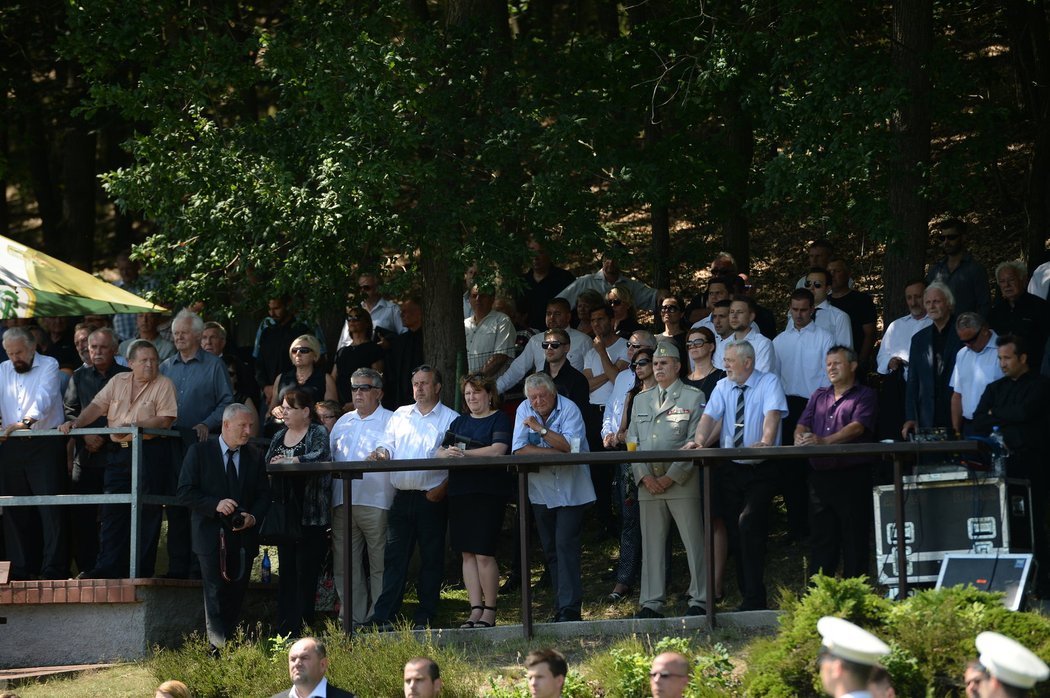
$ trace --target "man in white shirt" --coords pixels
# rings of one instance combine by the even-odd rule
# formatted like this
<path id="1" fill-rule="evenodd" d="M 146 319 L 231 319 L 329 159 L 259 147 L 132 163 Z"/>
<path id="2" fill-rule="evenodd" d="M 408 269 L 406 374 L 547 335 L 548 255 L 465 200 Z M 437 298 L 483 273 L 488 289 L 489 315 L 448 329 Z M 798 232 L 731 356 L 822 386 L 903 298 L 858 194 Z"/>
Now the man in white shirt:
<path id="1" fill-rule="evenodd" d="M 953 391 L 951 398 L 951 417 L 953 429 L 958 435 L 969 436 L 968 424 L 974 418 L 974 412 L 986 387 L 1004 376 L 998 362 L 997 335 L 980 315 L 973 311 L 960 314 L 956 320 L 956 330 L 963 347 L 957 351 L 955 365 L 948 383 Z"/>
<path id="2" fill-rule="evenodd" d="M 374 273 L 364 273 L 359 277 L 358 288 L 363 297 L 360 304 L 363 309 L 369 312 L 377 335 L 384 337 L 405 333 L 406 329 L 402 322 L 400 308 L 398 304 L 382 297 L 379 292 L 380 280 Z M 349 333 L 348 326 L 345 322 L 337 349 L 344 345 L 344 333 L 345 335 L 345 344 L 349 344 Z"/>
<path id="3" fill-rule="evenodd" d="M 814 297 L 810 289 L 802 288 L 793 291 L 790 297 L 789 315 L 791 319 L 784 331 L 773 340 L 782 386 L 788 403 L 788 415 L 784 418 L 783 445 L 793 445 L 795 426 L 811 395 L 819 388 L 830 385 L 825 367 L 825 356 L 834 343 L 831 335 L 813 322 Z M 792 459 L 780 462 L 780 478 L 787 510 L 789 535 L 798 540 L 805 538 L 808 532 L 808 493 L 807 478 L 810 464 L 804 459 Z"/>
<path id="4" fill-rule="evenodd" d="M 853 348 L 852 332 L 849 317 L 846 313 L 831 305 L 827 298 L 830 291 L 830 274 L 826 269 L 813 267 L 807 274 L 804 287 L 812 292 L 814 296 L 814 322 L 833 336 L 834 344 Z"/>
<path id="5" fill-rule="evenodd" d="M 350 552 L 352 563 L 352 620 L 359 624 L 372 615 L 383 581 L 388 512 L 394 499 L 394 489 L 388 472 L 368 472 L 352 483 L 351 528 Z M 382 376 L 371 368 L 361 368 L 352 373 L 351 388 L 354 410 L 342 416 L 331 429 L 330 444 L 333 459 L 341 461 L 365 461 L 384 438 L 386 427 L 393 412 L 380 405 L 383 392 Z M 343 598 L 343 560 L 346 543 L 344 536 L 347 508 L 343 503 L 343 479 L 334 479 L 332 497 L 332 534 L 334 583 L 341 602 L 341 614 L 345 612 L 346 602 Z M 363 559 L 365 552 L 368 556 L 369 576 L 365 578 Z"/>
<path id="6" fill-rule="evenodd" d="M 723 299 L 713 305 L 709 317 L 715 337 L 715 350 L 712 356 L 713 366 L 718 369 L 724 369 L 724 353 L 727 343 L 733 339 L 733 330 L 729 322 L 729 316 L 731 305 L 731 299 Z M 757 330 L 757 324 L 753 329 Z"/>
<path id="7" fill-rule="evenodd" d="M 447 525 L 448 470 L 390 472 L 390 480 L 396 491 L 389 511 L 382 591 L 375 603 L 371 622 L 382 629 L 392 628 L 392 621 L 401 604 L 414 543 L 418 543 L 421 564 L 417 584 L 419 603 L 413 622 L 415 629 L 426 629 L 436 614 L 444 566 L 445 533 Z M 399 407 L 389 419 L 382 441 L 368 458 L 381 461 L 431 458 L 457 413 L 440 402 L 441 374 L 437 369 L 424 364 L 412 373 L 411 380 L 415 404 Z"/>
<path id="8" fill-rule="evenodd" d="M 16 430 L 44 430 L 57 428 L 64 420 L 64 415 L 58 362 L 53 358 L 36 352 L 36 338 L 23 326 L 7 329 L 3 336 L 3 347 L 9 359 L 0 364 L 0 411 L 3 427 L 0 439 L 0 464 L 2 491 L 9 496 L 54 495 L 65 493 L 67 483 L 65 439 L 53 437 L 37 438 L 7 438 Z M 3 522 L 6 551 L 11 564 L 10 580 L 25 580 L 37 575 L 44 579 L 66 579 L 69 575 L 69 563 L 61 507 L 9 507 L 4 511 Z M 43 547 L 40 570 L 30 569 L 31 561 L 36 555 L 26 547 L 35 539 L 29 534 L 38 529 L 42 535 Z"/>
<path id="9" fill-rule="evenodd" d="M 729 323 L 733 333 L 732 342 L 749 342 L 754 349 L 755 359 L 755 369 L 763 372 L 778 373 L 777 358 L 773 348 L 772 341 L 765 337 L 754 324 L 755 316 L 755 302 L 750 296 L 742 295 L 733 296 L 729 311 Z"/>
<path id="10" fill-rule="evenodd" d="M 570 348 L 567 361 L 578 371 L 583 372 L 585 356 L 592 346 L 591 337 L 569 326 L 571 319 L 571 308 L 565 298 L 557 297 L 548 302 L 546 314 L 547 329 L 564 329 L 570 339 Z M 522 381 L 528 374 L 542 370 L 546 359 L 542 344 L 544 340 L 544 334 L 538 333 L 531 338 L 520 355 L 514 360 L 504 374 L 497 379 L 497 391 L 502 394 Z"/>
<path id="11" fill-rule="evenodd" d="M 325 676 L 328 668 L 328 662 L 325 645 L 315 637 L 306 637 L 296 642 L 289 648 L 288 657 L 289 673 L 293 684 L 290 691 L 277 693 L 270 698 L 354 698 L 354 694 L 336 687 L 328 682 Z"/>
<path id="12" fill-rule="evenodd" d="M 497 377 L 503 372 L 515 355 L 516 330 L 510 318 L 503 313 L 493 310 L 494 297 L 491 288 L 475 285 L 471 288 L 469 299 L 472 315 L 464 320 L 468 364 L 470 372 L 479 372 L 489 377 Z"/>
<path id="13" fill-rule="evenodd" d="M 575 306 L 578 297 L 585 289 L 592 289 L 598 291 L 604 298 L 615 285 L 620 284 L 626 287 L 631 294 L 636 308 L 653 311 L 655 307 L 658 294 L 656 290 L 642 283 L 623 275 L 618 263 L 611 254 L 605 254 L 602 260 L 602 268 L 593 274 L 586 275 L 579 277 L 571 284 L 560 292 L 558 296 L 567 300 L 570 305 L 570 309 Z"/>
<path id="14" fill-rule="evenodd" d="M 931 324 L 932 320 L 927 317 L 923 299 L 926 286 L 925 281 L 918 279 L 907 284 L 905 288 L 905 299 L 909 313 L 890 323 L 884 333 L 877 355 L 877 373 L 887 376 L 899 368 L 904 368 L 904 375 L 906 379 L 911 339 L 915 333 Z"/>
<path id="15" fill-rule="evenodd" d="M 587 464 L 542 466 L 528 477 L 528 493 L 554 589 L 555 613 L 552 622 L 580 621 L 582 606 L 581 549 L 580 537 L 587 505 L 596 500 Z M 535 373 L 525 380 L 526 399 L 517 407 L 512 445 L 513 453 L 527 455 L 548 455 L 570 452 L 570 440 L 579 438 L 581 452 L 588 452 L 584 424 L 580 411 L 572 401 L 558 393 L 552 379 L 546 373 Z"/>

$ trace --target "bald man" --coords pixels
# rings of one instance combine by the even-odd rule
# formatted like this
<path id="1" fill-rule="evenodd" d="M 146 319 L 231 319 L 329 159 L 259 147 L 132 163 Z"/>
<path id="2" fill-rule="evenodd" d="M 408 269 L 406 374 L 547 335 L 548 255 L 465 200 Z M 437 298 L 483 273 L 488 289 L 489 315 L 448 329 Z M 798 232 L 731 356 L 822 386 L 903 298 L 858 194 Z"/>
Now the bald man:
<path id="1" fill-rule="evenodd" d="M 682 698 L 689 682 L 690 670 L 689 662 L 683 655 L 673 652 L 666 652 L 654 658 L 649 676 L 651 693 L 652 698 Z"/>

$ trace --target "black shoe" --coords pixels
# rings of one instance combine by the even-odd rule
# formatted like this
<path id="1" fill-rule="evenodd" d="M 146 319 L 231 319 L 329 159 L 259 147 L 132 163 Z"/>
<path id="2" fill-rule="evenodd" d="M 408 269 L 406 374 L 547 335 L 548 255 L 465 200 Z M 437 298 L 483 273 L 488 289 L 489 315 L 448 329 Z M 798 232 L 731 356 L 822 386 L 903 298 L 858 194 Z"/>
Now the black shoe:
<path id="1" fill-rule="evenodd" d="M 666 617 L 662 614 L 648 607 L 642 607 L 640 611 L 635 615 L 635 618 L 642 619 L 651 619 L 655 618 L 660 619 Z"/>
<path id="2" fill-rule="evenodd" d="M 554 622 L 577 622 L 582 620 L 581 612 L 569 609 L 564 609 L 558 612 Z"/>
<path id="3" fill-rule="evenodd" d="M 734 612 L 756 611 L 763 610 L 768 610 L 768 606 L 762 605 L 754 605 L 742 604 L 735 608 Z"/>
<path id="4" fill-rule="evenodd" d="M 703 606 L 699 605 L 690 605 L 687 610 L 685 616 L 689 617 L 702 616 L 707 616 L 707 611 Z"/>

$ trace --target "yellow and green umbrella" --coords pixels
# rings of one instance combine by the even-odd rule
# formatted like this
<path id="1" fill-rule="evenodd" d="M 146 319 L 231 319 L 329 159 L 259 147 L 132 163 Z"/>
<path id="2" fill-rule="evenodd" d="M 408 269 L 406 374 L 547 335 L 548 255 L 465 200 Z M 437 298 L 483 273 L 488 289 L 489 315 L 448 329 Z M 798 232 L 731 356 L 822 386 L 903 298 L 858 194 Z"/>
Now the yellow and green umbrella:
<path id="1" fill-rule="evenodd" d="M 18 318 L 75 316 L 87 314 L 105 314 L 151 312 L 165 312 L 163 308 L 61 261 L 0 235 L 0 319 Z"/>

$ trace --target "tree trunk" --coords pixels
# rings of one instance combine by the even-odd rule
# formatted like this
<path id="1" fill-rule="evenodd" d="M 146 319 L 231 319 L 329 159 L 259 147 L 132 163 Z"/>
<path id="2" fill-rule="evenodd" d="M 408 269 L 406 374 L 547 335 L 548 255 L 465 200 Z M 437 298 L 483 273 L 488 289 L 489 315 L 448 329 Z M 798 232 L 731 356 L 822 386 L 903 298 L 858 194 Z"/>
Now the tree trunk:
<path id="1" fill-rule="evenodd" d="M 466 352 L 462 295 L 457 277 L 452 274 L 447 260 L 451 255 L 442 254 L 434 246 L 431 252 L 423 254 L 420 263 L 423 282 L 423 310 L 424 354 L 428 363 L 440 370 L 443 374 L 442 401 L 447 405 L 454 405 L 458 387 L 457 376 L 457 356 Z"/>
<path id="2" fill-rule="evenodd" d="M 726 157 L 720 169 L 723 192 L 719 207 L 722 211 L 723 237 L 725 249 L 734 256 L 739 271 L 750 273 L 750 239 L 749 220 L 745 210 L 754 151 L 754 139 L 753 122 L 750 115 L 742 108 L 740 90 L 734 87 L 721 97 L 720 108 Z"/>
<path id="3" fill-rule="evenodd" d="M 96 150 L 97 140 L 94 130 L 78 119 L 66 132 L 62 144 L 62 203 L 63 213 L 60 231 L 62 242 L 63 259 L 73 265 L 90 272 L 94 256 L 96 200 Z"/>
<path id="4" fill-rule="evenodd" d="M 894 235 L 888 242 L 883 275 L 884 293 L 884 319 L 888 321 L 905 313 L 904 290 L 907 280 L 922 274 L 928 234 L 928 203 L 922 192 L 926 184 L 924 174 L 930 161 L 931 119 L 929 97 L 928 59 L 932 44 L 932 0 L 893 0 L 892 57 L 895 73 L 908 94 L 893 120 L 895 150 L 891 165 L 888 196 Z"/>
<path id="5" fill-rule="evenodd" d="M 665 187 L 660 183 L 655 183 L 649 195 L 649 203 L 653 261 L 653 286 L 658 289 L 670 289 L 670 230 L 668 201 Z M 645 145 L 650 154 L 650 158 L 656 157 L 653 153 L 659 150 L 659 144 L 662 137 L 662 127 L 658 116 L 647 113 L 647 121 L 644 131 Z M 646 308 L 655 311 L 654 308 Z"/>

